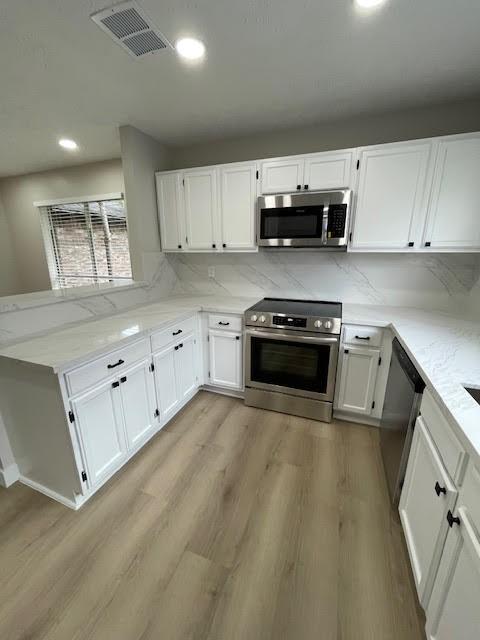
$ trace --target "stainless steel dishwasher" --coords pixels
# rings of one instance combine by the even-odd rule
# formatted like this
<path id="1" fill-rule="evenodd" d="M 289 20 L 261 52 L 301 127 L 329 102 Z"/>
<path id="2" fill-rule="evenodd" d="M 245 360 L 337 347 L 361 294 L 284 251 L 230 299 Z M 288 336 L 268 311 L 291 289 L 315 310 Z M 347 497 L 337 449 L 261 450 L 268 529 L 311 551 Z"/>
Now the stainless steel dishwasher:
<path id="1" fill-rule="evenodd" d="M 421 377 L 397 338 L 392 342 L 392 355 L 387 383 L 385 399 L 381 423 L 380 436 L 381 451 L 391 500 L 394 505 L 398 503 L 402 488 L 415 425 L 425 384 Z"/>

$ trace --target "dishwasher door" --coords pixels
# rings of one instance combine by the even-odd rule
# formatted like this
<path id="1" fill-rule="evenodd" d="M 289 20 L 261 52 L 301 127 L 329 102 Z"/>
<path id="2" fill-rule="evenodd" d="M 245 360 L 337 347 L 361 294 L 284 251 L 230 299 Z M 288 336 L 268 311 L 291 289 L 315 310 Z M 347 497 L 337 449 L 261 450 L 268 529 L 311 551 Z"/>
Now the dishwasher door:
<path id="1" fill-rule="evenodd" d="M 387 484 L 391 500 L 394 505 L 398 503 L 404 479 L 416 419 L 418 415 L 422 394 L 425 385 L 415 368 L 397 339 L 393 339 L 392 354 L 381 423 L 380 436 L 381 452 L 385 470 Z"/>

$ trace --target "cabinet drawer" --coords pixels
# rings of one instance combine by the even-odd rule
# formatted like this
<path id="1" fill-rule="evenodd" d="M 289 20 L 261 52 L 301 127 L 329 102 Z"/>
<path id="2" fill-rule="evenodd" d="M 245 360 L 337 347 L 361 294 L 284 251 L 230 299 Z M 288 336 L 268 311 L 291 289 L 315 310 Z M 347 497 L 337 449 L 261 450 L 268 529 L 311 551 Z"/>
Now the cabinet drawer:
<path id="1" fill-rule="evenodd" d="M 420 411 L 445 466 L 450 476 L 457 484 L 461 484 L 464 467 L 464 463 L 465 451 L 454 433 L 453 429 L 448 422 L 428 390 L 425 390 L 422 400 Z"/>
<path id="2" fill-rule="evenodd" d="M 167 346 L 171 343 L 190 333 L 194 332 L 196 327 L 196 316 L 191 317 L 180 321 L 161 331 L 154 333 L 151 337 L 152 347 L 152 351 L 157 351 Z"/>
<path id="3" fill-rule="evenodd" d="M 66 373 L 65 376 L 69 393 L 72 396 L 92 386 L 97 384 L 102 380 L 118 373 L 122 371 L 137 361 L 148 356 L 150 352 L 148 340 L 144 339 L 136 342 L 121 349 L 113 352 Z"/>
<path id="4" fill-rule="evenodd" d="M 377 347 L 381 345 L 383 334 L 383 329 L 376 327 L 372 327 L 357 325 L 344 325 L 343 342 L 346 344 L 350 344 L 361 345 L 365 347 L 371 346 L 372 347 Z"/>
<path id="5" fill-rule="evenodd" d="M 240 316 L 218 315 L 210 314 L 208 322 L 209 322 L 209 328 L 240 332 L 242 331 L 242 319 Z"/>

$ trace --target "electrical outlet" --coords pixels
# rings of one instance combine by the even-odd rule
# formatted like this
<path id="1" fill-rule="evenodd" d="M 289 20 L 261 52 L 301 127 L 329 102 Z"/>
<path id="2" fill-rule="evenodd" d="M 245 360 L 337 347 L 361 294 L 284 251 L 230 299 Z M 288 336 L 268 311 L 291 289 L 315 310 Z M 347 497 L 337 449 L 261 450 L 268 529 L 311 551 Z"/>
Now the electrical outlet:
<path id="1" fill-rule="evenodd" d="M 213 266 L 209 266 L 208 269 L 208 277 L 214 279 L 215 277 L 215 267 Z"/>

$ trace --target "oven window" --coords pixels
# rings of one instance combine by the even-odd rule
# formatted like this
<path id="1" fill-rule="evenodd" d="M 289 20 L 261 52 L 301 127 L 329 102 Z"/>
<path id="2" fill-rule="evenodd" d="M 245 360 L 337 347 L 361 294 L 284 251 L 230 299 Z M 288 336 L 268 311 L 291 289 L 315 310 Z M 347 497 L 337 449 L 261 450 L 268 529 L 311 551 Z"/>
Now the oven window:
<path id="1" fill-rule="evenodd" d="M 305 238 L 312 238 L 321 237 L 322 231 L 323 207 L 296 207 L 277 209 L 261 209 L 261 225 L 260 234 L 262 239 L 282 239 Z"/>
<path id="2" fill-rule="evenodd" d="M 315 344 L 303 344 L 292 342 L 251 336 L 251 380 L 261 383 L 274 385 L 324 394 L 327 392 L 328 371 L 330 354 L 330 346 Z"/>

